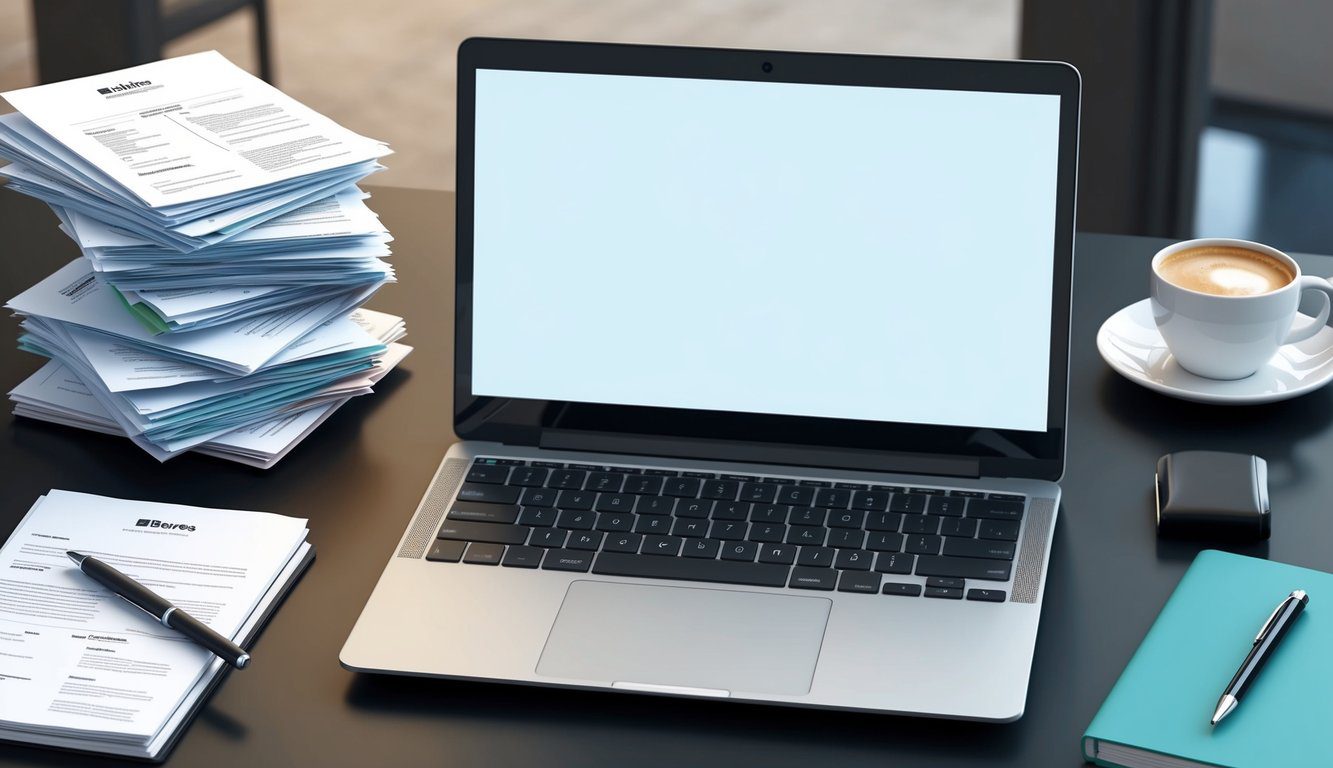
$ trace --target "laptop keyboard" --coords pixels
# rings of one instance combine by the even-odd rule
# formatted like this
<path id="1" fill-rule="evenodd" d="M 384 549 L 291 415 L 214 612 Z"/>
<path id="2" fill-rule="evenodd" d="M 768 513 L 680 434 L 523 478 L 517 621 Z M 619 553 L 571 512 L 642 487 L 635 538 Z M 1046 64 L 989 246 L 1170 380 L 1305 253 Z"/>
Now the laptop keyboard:
<path id="1" fill-rule="evenodd" d="M 770 587 L 995 602 L 1005 601 L 1026 501 L 1023 496 L 965 490 L 832 482 L 787 478 L 491 458 L 475 459 L 425 559 L 432 561 Z"/>

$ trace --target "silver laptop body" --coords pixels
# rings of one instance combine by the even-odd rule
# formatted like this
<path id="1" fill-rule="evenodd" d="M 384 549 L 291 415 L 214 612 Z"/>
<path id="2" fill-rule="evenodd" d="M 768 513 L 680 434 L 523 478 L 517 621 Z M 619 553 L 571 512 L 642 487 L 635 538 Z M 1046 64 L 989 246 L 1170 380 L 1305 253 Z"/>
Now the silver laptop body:
<path id="1" fill-rule="evenodd" d="M 1063 470 L 1078 74 L 1062 64 L 981 62 L 474 39 L 460 49 L 456 432 L 466 438 L 449 449 L 340 654 L 350 670 L 994 721 L 1014 721 L 1024 710 Z"/>

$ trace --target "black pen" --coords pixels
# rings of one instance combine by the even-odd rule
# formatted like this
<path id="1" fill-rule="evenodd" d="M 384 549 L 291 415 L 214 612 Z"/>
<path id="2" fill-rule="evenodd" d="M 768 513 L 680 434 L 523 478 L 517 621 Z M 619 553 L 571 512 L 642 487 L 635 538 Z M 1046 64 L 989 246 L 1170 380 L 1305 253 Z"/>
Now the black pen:
<path id="1" fill-rule="evenodd" d="M 68 550 L 67 555 L 74 561 L 82 572 L 118 596 L 147 613 L 164 626 L 175 630 L 216 655 L 235 668 L 244 668 L 249 663 L 250 657 L 244 650 L 170 602 L 115 568 L 97 558 Z"/>
<path id="2" fill-rule="evenodd" d="M 1302 590 L 1295 590 L 1278 605 L 1255 637 L 1252 647 L 1218 702 L 1211 724 L 1215 725 L 1237 708 L 1242 697 L 1308 602 L 1308 595 Z"/>

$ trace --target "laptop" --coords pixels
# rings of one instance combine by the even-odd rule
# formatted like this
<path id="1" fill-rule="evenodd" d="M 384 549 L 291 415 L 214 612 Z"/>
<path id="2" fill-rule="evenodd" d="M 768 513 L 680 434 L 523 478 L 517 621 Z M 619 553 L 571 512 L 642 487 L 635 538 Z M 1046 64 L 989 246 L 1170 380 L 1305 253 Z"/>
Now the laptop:
<path id="1" fill-rule="evenodd" d="M 339 656 L 354 671 L 993 721 L 1014 721 L 1024 710 L 1064 465 L 1079 76 L 1067 65 L 472 38 L 459 50 L 454 421 L 456 435 Z"/>

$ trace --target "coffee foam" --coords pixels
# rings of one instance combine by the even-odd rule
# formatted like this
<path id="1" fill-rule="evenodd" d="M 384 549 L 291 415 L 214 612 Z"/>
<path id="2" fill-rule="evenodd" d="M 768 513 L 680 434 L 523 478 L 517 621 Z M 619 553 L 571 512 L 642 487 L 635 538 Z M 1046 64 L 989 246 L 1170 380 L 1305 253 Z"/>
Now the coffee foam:
<path id="1" fill-rule="evenodd" d="M 1180 251 L 1166 257 L 1158 266 L 1157 272 L 1167 281 L 1179 287 L 1203 293 L 1226 296 L 1244 296 L 1264 294 L 1280 289 L 1294 280 L 1295 275 L 1284 262 L 1267 254 L 1237 246 L 1201 246 Z"/>

